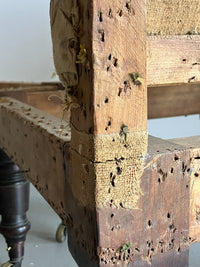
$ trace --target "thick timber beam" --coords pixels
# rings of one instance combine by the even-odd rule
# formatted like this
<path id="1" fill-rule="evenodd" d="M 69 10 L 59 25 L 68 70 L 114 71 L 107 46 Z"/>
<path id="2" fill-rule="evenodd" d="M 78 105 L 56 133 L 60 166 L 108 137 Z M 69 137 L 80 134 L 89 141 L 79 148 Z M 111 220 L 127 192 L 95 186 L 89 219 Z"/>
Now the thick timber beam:
<path id="1" fill-rule="evenodd" d="M 141 177 L 143 172 L 144 158 L 147 152 L 147 98 L 146 75 L 146 4 L 144 0 L 140 1 L 134 0 L 126 2 L 122 0 L 101 1 L 97 0 L 65 1 L 59 1 L 51 0 L 51 20 L 54 60 L 57 73 L 65 86 L 68 99 L 75 97 L 79 107 L 71 109 L 71 157 L 70 174 L 68 179 L 69 191 L 68 199 L 69 225 L 71 229 L 69 233 L 69 247 L 79 266 L 112 266 L 118 261 L 120 265 L 124 262 L 133 262 L 132 256 L 127 259 L 118 257 L 116 262 L 109 252 L 116 253 L 121 246 L 130 241 L 126 230 L 123 225 L 115 241 L 112 235 L 111 226 L 108 222 L 112 219 L 111 215 L 117 213 L 116 219 L 128 221 L 130 212 L 138 208 L 138 202 L 142 196 L 141 183 Z M 105 233 L 109 233 L 107 238 Z"/>
<path id="2" fill-rule="evenodd" d="M 171 35 L 167 36 L 148 36 L 147 63 L 147 85 L 149 86 L 176 85 L 187 84 L 200 83 L 200 76 L 199 72 L 200 68 L 199 56 L 200 48 L 200 35 Z"/>
<path id="3" fill-rule="evenodd" d="M 63 87 L 60 83 L 39 83 L 41 84 L 33 83 L 11 83 L 5 82 L 0 84 L 0 97 L 5 97 L 5 96 L 14 98 L 25 103 L 44 111 L 47 113 L 57 117 L 62 118 L 64 98 L 64 94 Z M 69 118 L 69 114 L 65 112 L 65 117 Z"/>
<path id="4" fill-rule="evenodd" d="M 112 160 L 93 162 L 86 157 L 76 156 L 72 144 L 69 127 L 65 122 L 61 128 L 61 121 L 34 108 L 12 99 L 2 98 L 0 102 L 0 145 L 27 176 L 67 225 L 68 230 L 70 247 L 74 257 L 80 266 L 114 266 L 120 264 L 124 266 L 154 266 L 179 267 L 188 266 L 188 252 L 189 244 L 200 241 L 199 196 L 200 154 L 199 137 L 195 137 L 165 141 L 154 137 L 149 137 L 147 154 L 143 159 L 143 168 L 139 183 L 135 182 L 139 189 L 141 194 L 136 203 L 136 208 L 126 208 L 127 203 L 122 198 L 118 208 L 113 191 L 120 182 L 120 177 L 126 170 L 125 163 L 129 160 L 128 172 L 133 167 L 138 170 L 135 166 L 135 160 L 120 158 L 116 158 L 114 166 Z M 106 205 L 96 206 L 92 202 L 95 193 L 93 184 L 99 179 L 96 175 L 93 180 L 91 175 L 102 166 L 102 181 L 108 189 L 101 193 L 106 197 L 106 193 L 112 196 L 113 200 Z M 72 189 L 82 191 L 86 194 L 75 197 Z M 69 173 L 74 157 L 76 160 L 74 169 Z M 80 202 L 88 201 L 91 206 L 84 205 Z M 130 173 L 124 179 L 124 184 L 128 181 Z M 79 151 L 85 149 L 83 145 L 79 145 Z M 73 183 L 72 174 L 77 187 L 72 187 Z M 123 184 L 118 191 L 123 192 Z M 108 174 L 108 183 L 104 171 Z M 81 165 L 82 173 L 78 172 Z"/>
<path id="5" fill-rule="evenodd" d="M 21 171 L 25 173 L 30 180 L 61 218 L 66 218 L 65 195 L 65 178 L 63 166 L 63 149 L 65 146 L 65 150 L 69 149 L 69 145 L 71 136 L 69 124 L 43 112 L 33 107 L 13 99 L 7 98 L 0 98 L 0 146 L 19 167 Z"/>

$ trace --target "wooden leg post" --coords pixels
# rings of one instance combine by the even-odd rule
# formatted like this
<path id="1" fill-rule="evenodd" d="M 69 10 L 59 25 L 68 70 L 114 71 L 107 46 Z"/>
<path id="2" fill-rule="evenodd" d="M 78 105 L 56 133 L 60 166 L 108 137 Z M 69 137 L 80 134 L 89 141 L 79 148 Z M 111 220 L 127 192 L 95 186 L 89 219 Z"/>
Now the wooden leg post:
<path id="1" fill-rule="evenodd" d="M 20 267 L 23 259 L 24 253 L 24 244 L 26 237 L 27 232 L 30 228 L 30 224 L 26 217 L 26 213 L 28 209 L 29 203 L 29 183 L 25 177 L 23 173 L 21 173 L 17 166 L 10 160 L 3 150 L 0 150 L 0 212 L 2 219 L 0 225 L 0 233 L 5 237 L 7 244 L 7 248 L 9 255 L 10 259 L 9 263 L 12 264 L 8 266 Z"/>
<path id="2" fill-rule="evenodd" d="M 66 180 L 68 188 L 67 199 L 67 210 L 68 216 L 67 221 L 69 232 L 69 247 L 79 266 L 113 266 L 117 264 L 134 264 L 134 257 L 131 256 L 134 250 L 131 245 L 134 239 L 133 226 L 126 225 L 134 218 L 132 214 L 138 207 L 138 203 L 143 194 L 141 187 L 141 178 L 144 166 L 144 157 L 147 152 L 147 100 L 146 77 L 146 5 L 145 0 L 140 1 L 134 0 L 125 1 L 121 0 L 101 1 L 97 0 L 63 1 L 57 1 L 51 0 L 51 21 L 54 59 L 57 72 L 66 87 L 66 94 L 67 106 L 71 106 L 71 157 L 70 169 L 70 173 Z"/>

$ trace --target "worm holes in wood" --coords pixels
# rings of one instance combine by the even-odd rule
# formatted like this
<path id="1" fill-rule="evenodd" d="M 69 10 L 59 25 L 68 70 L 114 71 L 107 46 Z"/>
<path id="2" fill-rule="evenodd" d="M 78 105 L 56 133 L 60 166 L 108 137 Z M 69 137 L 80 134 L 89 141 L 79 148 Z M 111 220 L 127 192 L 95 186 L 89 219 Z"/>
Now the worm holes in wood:
<path id="1" fill-rule="evenodd" d="M 121 18 L 123 14 L 123 11 L 121 10 L 119 10 L 118 13 Z"/>
<path id="2" fill-rule="evenodd" d="M 127 2 L 125 5 L 125 7 L 129 14 L 130 13 L 133 15 L 135 15 L 135 11 L 131 6 L 131 4 Z"/>
<path id="3" fill-rule="evenodd" d="M 170 213 L 167 213 L 167 218 L 170 219 L 171 217 Z"/>
<path id="4" fill-rule="evenodd" d="M 98 14 L 99 20 L 101 22 L 103 22 L 103 12 L 100 10 Z"/>
<path id="5" fill-rule="evenodd" d="M 111 60 L 112 59 L 112 55 L 110 54 L 109 53 L 108 60 Z"/>
<path id="6" fill-rule="evenodd" d="M 149 228 L 152 227 L 152 221 L 150 220 L 148 220 L 148 226 Z"/>
<path id="7" fill-rule="evenodd" d="M 122 173 L 122 169 L 119 167 L 116 168 L 117 174 L 117 175 L 121 175 Z"/>
<path id="8" fill-rule="evenodd" d="M 176 154 L 174 158 L 175 161 L 179 160 L 179 158 Z"/>
<path id="9" fill-rule="evenodd" d="M 115 68 L 116 67 L 118 66 L 118 59 L 117 58 L 113 58 L 114 60 L 113 64 Z"/>
<path id="10" fill-rule="evenodd" d="M 100 41 L 103 42 L 105 41 L 105 34 L 103 29 L 99 29 L 98 32 L 100 35 Z"/>
<path id="11" fill-rule="evenodd" d="M 106 105 L 109 101 L 109 99 L 107 97 L 104 102 Z"/>
<path id="12" fill-rule="evenodd" d="M 111 126 L 111 120 L 109 120 L 105 129 L 107 132 L 108 128 L 109 127 Z"/>
<path id="13" fill-rule="evenodd" d="M 115 187 L 115 180 L 116 176 L 115 175 L 111 175 L 110 180 L 112 186 Z M 112 173 L 111 172 L 111 174 L 112 174 Z"/>
<path id="14" fill-rule="evenodd" d="M 111 8 L 109 8 L 108 15 L 109 18 L 112 18 L 112 12 Z"/>

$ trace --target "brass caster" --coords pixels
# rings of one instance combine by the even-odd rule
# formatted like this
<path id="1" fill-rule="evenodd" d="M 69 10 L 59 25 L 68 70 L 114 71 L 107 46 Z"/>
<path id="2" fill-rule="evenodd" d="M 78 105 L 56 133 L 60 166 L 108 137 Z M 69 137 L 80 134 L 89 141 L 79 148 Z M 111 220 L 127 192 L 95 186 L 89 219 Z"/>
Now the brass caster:
<path id="1" fill-rule="evenodd" d="M 8 262 L 3 264 L 2 263 L 1 267 L 8 267 L 15 266 L 11 263 Z"/>
<path id="2" fill-rule="evenodd" d="M 60 243 L 63 243 L 66 239 L 67 232 L 66 231 L 66 227 L 62 222 L 58 227 L 56 233 L 56 241 Z"/>

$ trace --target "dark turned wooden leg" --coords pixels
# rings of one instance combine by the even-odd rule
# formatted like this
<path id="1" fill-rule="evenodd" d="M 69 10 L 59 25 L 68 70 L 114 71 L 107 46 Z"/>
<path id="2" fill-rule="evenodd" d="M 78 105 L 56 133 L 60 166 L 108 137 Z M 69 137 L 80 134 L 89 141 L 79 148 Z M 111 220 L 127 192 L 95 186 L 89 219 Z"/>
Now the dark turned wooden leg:
<path id="1" fill-rule="evenodd" d="M 28 209 L 29 205 L 29 183 L 25 176 L 13 162 L 9 158 L 4 152 L 4 151 L 0 149 L 0 209 L 1 219 L 0 228 L 0 232 L 6 240 L 11 264 L 16 267 L 20 267 L 21 265 L 24 254 L 24 244 L 28 230 L 30 229 L 30 224 L 26 217 L 26 213 Z M 2 266 L 7 266 L 3 264 Z"/>

